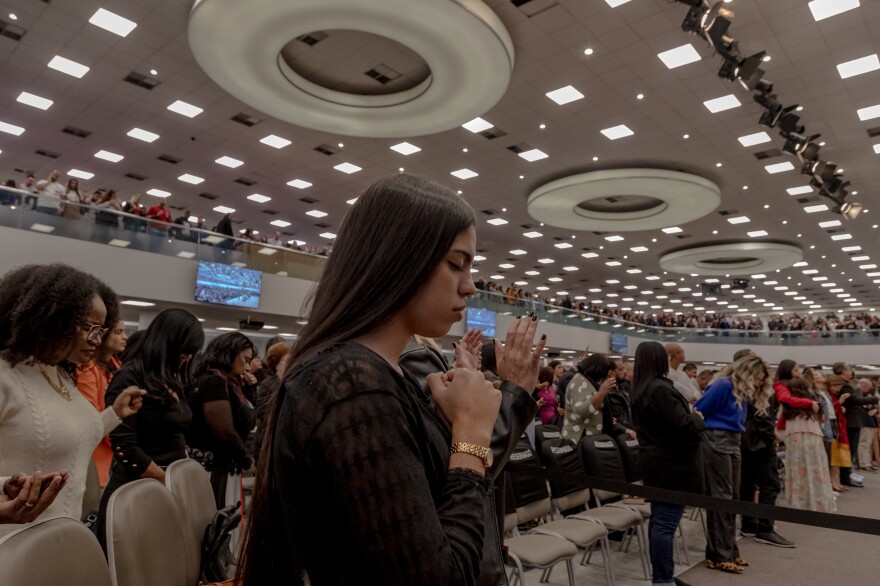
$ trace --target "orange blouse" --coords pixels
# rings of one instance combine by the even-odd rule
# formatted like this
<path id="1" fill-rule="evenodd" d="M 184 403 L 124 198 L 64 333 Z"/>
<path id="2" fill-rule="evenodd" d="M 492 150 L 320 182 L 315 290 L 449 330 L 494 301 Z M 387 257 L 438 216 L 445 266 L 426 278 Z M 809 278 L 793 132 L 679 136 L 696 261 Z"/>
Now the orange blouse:
<path id="1" fill-rule="evenodd" d="M 91 360 L 87 365 L 77 370 L 77 388 L 86 399 L 101 413 L 106 407 L 104 397 L 112 377 L 108 375 L 104 368 Z M 107 486 L 113 454 L 109 436 L 104 436 L 94 451 L 93 456 L 98 472 L 101 487 Z M 118 369 L 120 365 L 117 359 L 110 357 L 114 368 Z"/>

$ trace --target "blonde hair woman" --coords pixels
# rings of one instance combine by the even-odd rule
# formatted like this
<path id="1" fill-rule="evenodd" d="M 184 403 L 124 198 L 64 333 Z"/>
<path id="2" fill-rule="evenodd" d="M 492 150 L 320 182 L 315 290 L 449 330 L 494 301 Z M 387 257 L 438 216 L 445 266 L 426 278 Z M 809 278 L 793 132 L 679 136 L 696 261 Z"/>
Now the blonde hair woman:
<path id="1" fill-rule="evenodd" d="M 767 367 L 758 356 L 746 356 L 735 362 L 730 370 L 729 376 L 723 376 L 711 384 L 694 406 L 694 410 L 703 415 L 705 428 L 702 438 L 701 450 L 705 473 L 704 477 L 706 492 L 710 496 L 733 500 L 739 499 L 741 459 L 741 438 L 747 414 L 747 402 L 751 402 L 759 412 L 767 412 L 772 391 Z M 728 513 L 707 512 L 707 532 L 706 563 L 707 567 L 733 573 L 741 573 L 748 564 L 740 555 L 736 542 L 736 515 Z"/>

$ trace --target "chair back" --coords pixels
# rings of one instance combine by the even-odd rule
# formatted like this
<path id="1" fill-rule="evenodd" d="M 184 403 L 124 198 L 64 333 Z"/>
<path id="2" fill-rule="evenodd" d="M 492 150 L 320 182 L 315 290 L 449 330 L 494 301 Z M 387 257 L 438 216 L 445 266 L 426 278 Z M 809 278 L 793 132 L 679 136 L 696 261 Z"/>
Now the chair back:
<path id="1" fill-rule="evenodd" d="M 579 443 L 579 448 L 586 473 L 590 476 L 596 476 L 605 479 L 626 482 L 626 476 L 623 462 L 615 440 L 609 436 L 603 434 L 584 436 Z M 612 500 L 620 497 L 620 494 L 601 490 L 592 490 L 593 494 L 599 504 L 605 501 Z"/>
<path id="2" fill-rule="evenodd" d="M 99 510 L 102 491 L 98 473 L 94 460 L 89 461 L 87 470 L 85 491 L 83 497 L 81 520 L 85 522 L 90 513 L 96 512 Z"/>
<path id="3" fill-rule="evenodd" d="M 561 429 L 557 426 L 549 424 L 544 424 L 535 426 L 535 447 L 538 454 L 545 466 L 547 462 L 543 462 L 543 453 L 542 446 L 546 438 L 547 439 L 561 439 Z"/>
<path id="4" fill-rule="evenodd" d="M 173 496 L 161 483 L 152 479 L 140 479 L 124 485 L 115 491 L 110 498 L 107 509 L 106 536 L 107 554 L 113 586 L 193 586 L 187 579 L 187 560 L 182 525 Z"/>
<path id="5" fill-rule="evenodd" d="M 215 499 L 208 472 L 197 462 L 191 459 L 183 459 L 171 463 L 166 470 L 165 483 L 174 498 L 182 525 L 185 551 L 187 563 L 187 584 L 194 584 L 198 582 L 201 568 L 202 544 L 206 529 L 217 511 Z"/>
<path id="6" fill-rule="evenodd" d="M 78 520 L 67 518 L 56 518 L 29 525 L 6 536 L 0 542 L 0 584 L 20 586 L 42 586 L 60 584 L 67 586 L 111 586 L 112 582 L 103 552 L 94 535 Z"/>
<path id="7" fill-rule="evenodd" d="M 618 448 L 621 455 L 627 482 L 632 483 L 641 481 L 643 477 L 640 465 L 640 450 L 638 440 L 632 438 L 626 434 L 622 433 L 617 435 L 615 439 Z"/>
<path id="8" fill-rule="evenodd" d="M 533 476 L 527 476 L 514 472 L 509 472 L 513 487 L 513 497 L 520 522 L 544 515 L 550 512 L 551 507 L 547 483 L 544 478 Z M 521 438 L 511 455 L 509 462 L 542 468 L 539 458 L 526 438 Z"/>
<path id="9" fill-rule="evenodd" d="M 543 462 L 548 469 L 583 476 L 585 471 L 581 457 L 576 444 L 571 440 L 563 438 L 557 439 L 547 439 L 542 445 L 541 453 Z M 566 484 L 555 482 L 551 479 L 550 484 L 552 498 L 557 499 L 572 493 L 586 489 L 588 485 L 585 481 L 578 484 Z"/>

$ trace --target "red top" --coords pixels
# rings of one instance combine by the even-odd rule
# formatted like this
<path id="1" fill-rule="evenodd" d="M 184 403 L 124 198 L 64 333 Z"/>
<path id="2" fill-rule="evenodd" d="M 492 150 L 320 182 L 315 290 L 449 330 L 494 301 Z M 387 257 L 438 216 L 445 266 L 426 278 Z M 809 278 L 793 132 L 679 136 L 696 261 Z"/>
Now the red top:
<path id="1" fill-rule="evenodd" d="M 170 211 L 167 207 L 162 207 L 157 204 L 149 208 L 146 214 L 146 217 L 155 219 L 163 222 L 170 223 L 173 221 Z M 156 229 L 164 231 L 168 231 L 168 225 L 156 223 L 151 223 L 150 227 Z"/>
<path id="2" fill-rule="evenodd" d="M 800 398 L 792 396 L 789 388 L 780 381 L 774 383 L 774 390 L 777 401 L 781 404 L 784 404 L 792 408 L 801 409 L 812 409 L 814 401 L 810 399 Z M 780 417 L 777 422 L 777 429 L 781 430 L 785 430 L 785 417 Z"/>

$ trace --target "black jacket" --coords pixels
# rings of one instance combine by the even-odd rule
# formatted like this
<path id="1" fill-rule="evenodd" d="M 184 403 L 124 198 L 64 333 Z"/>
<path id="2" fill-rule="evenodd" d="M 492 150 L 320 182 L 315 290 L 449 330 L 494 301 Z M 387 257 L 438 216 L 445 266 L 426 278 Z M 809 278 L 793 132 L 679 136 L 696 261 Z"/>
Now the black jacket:
<path id="1" fill-rule="evenodd" d="M 691 410 L 690 405 L 667 378 L 652 380 L 644 390 L 633 398 L 633 413 L 639 440 L 640 459 L 645 485 L 697 493 L 703 493 L 703 470 L 700 455 L 700 433 L 704 427 L 702 418 Z"/>
<path id="2" fill-rule="evenodd" d="M 845 401 L 841 402 L 841 405 L 846 408 L 847 427 L 853 428 L 876 427 L 876 420 L 872 417 L 868 415 L 868 411 L 878 406 L 878 398 L 875 396 L 866 396 L 857 386 L 845 385 L 840 389 L 840 394 L 850 393 L 852 395 Z"/>

